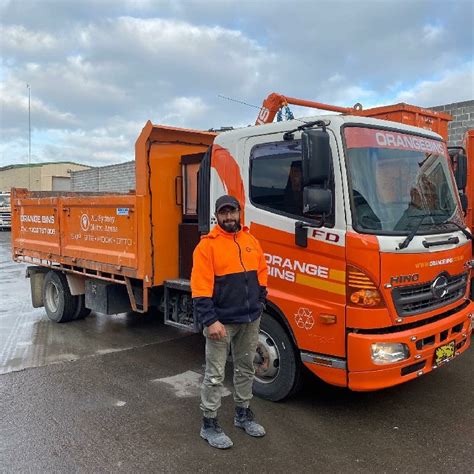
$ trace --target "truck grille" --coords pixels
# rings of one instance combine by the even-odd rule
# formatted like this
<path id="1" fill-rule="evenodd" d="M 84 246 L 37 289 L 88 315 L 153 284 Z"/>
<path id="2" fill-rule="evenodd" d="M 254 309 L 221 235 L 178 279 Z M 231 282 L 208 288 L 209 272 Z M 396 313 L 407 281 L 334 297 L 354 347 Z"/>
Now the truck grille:
<path id="1" fill-rule="evenodd" d="M 392 298 L 396 309 L 399 316 L 409 316 L 418 314 L 445 306 L 458 300 L 464 296 L 468 280 L 467 273 L 451 276 L 446 273 L 442 273 L 432 281 L 418 285 L 412 285 L 394 288 L 392 291 Z M 441 277 L 445 278 L 445 294 L 436 296 L 433 286 L 434 282 Z"/>

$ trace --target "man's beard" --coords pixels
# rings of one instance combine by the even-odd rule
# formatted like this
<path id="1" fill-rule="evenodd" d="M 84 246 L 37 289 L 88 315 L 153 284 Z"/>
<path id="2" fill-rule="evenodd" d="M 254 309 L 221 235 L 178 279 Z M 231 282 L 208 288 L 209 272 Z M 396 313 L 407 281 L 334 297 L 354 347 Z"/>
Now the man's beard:
<path id="1" fill-rule="evenodd" d="M 240 219 L 236 219 L 232 220 L 231 219 L 227 219 L 227 220 L 219 224 L 223 230 L 229 233 L 234 233 L 240 230 Z"/>

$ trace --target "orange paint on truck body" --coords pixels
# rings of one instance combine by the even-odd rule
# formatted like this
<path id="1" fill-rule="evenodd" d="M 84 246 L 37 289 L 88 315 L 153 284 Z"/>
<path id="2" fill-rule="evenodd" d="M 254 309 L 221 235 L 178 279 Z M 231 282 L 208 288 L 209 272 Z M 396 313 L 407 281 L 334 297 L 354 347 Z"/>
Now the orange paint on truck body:
<path id="1" fill-rule="evenodd" d="M 222 183 L 224 183 L 227 190 L 227 194 L 234 196 L 239 201 L 241 208 L 241 222 L 245 224 L 245 191 L 238 164 L 228 151 L 224 148 L 214 144 L 211 161 L 211 165 L 216 171 Z"/>
<path id="2" fill-rule="evenodd" d="M 182 155 L 207 151 L 215 137 L 214 133 L 160 126 L 147 122 L 136 143 L 136 193 L 129 194 L 77 193 L 46 193 L 15 190 L 12 195 L 12 250 L 14 259 L 21 260 L 27 257 L 63 265 L 72 265 L 119 276 L 133 277 L 144 281 L 145 286 L 154 286 L 162 284 L 164 280 L 178 277 L 178 225 L 181 221 L 180 189 L 177 177 L 181 176 L 180 160 Z"/>
<path id="3" fill-rule="evenodd" d="M 448 134 L 448 124 L 453 118 L 448 114 L 418 107 L 403 103 L 393 105 L 377 107 L 355 112 L 355 115 L 376 118 L 384 120 L 396 122 L 421 128 L 433 131 L 446 138 Z"/>
<path id="4" fill-rule="evenodd" d="M 138 198 L 134 195 L 81 197 L 75 196 L 28 198 L 29 194 L 15 189 L 12 202 L 14 223 L 12 237 L 14 255 L 28 255 L 60 263 L 72 263 L 79 262 L 88 268 L 97 269 L 102 263 L 108 273 L 114 267 L 119 274 L 124 269 L 128 277 L 144 278 L 144 268 L 138 260 L 138 239 L 136 223 Z M 86 262 L 91 262 L 90 267 Z"/>
<path id="5" fill-rule="evenodd" d="M 377 335 L 352 333 L 348 335 L 348 385 L 352 390 L 361 391 L 377 390 L 399 384 L 435 370 L 437 367 L 434 361 L 436 349 L 440 346 L 454 341 L 456 355 L 460 355 L 470 347 L 469 320 L 468 316 L 473 310 L 473 304 L 468 304 L 458 311 L 457 316 L 448 320 L 441 320 L 415 328 L 408 327 L 405 331 Z M 405 360 L 385 366 L 375 366 L 370 358 L 371 345 L 375 342 L 380 343 L 404 343 L 409 347 L 410 357 Z"/>
<path id="6" fill-rule="evenodd" d="M 344 333 L 345 327 L 345 248 L 314 240 L 309 240 L 307 249 L 294 247 L 294 235 L 254 223 L 251 227 L 251 232 L 260 242 L 265 255 L 269 274 L 268 298 L 284 313 L 299 348 L 305 350 L 344 357 L 346 353 Z M 320 314 L 333 314 L 336 320 L 335 324 L 322 324 L 319 319 Z"/>
<path id="7" fill-rule="evenodd" d="M 474 130 L 468 130 L 465 134 L 464 138 L 463 145 L 465 149 L 467 157 L 467 184 L 465 192 L 468 199 L 468 206 L 465 218 L 467 226 L 472 230 L 474 229 L 474 214 L 473 210 L 474 204 L 474 139 Z"/>

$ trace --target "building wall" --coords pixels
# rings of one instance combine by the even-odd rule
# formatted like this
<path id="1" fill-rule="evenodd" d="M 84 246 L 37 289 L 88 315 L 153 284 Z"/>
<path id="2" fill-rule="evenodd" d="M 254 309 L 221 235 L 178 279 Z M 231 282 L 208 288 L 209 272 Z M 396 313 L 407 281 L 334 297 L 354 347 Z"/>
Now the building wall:
<path id="1" fill-rule="evenodd" d="M 465 132 L 469 129 L 474 129 L 474 100 L 461 102 L 438 106 L 430 107 L 430 109 L 450 114 L 454 118 L 448 125 L 448 146 L 463 146 L 463 139 Z"/>
<path id="2" fill-rule="evenodd" d="M 12 187 L 21 188 L 26 188 L 35 191 L 51 191 L 52 187 L 53 177 L 61 177 L 70 178 L 71 172 L 79 170 L 89 169 L 89 166 L 80 165 L 73 163 L 46 163 L 41 165 L 37 164 L 30 166 L 6 166 L 0 169 L 0 191 L 9 191 Z"/>
<path id="3" fill-rule="evenodd" d="M 52 190 L 53 177 L 66 177 L 70 179 L 72 172 L 79 170 L 89 169 L 89 167 L 80 165 L 76 165 L 70 164 L 71 165 L 59 164 L 49 164 L 41 167 L 41 186 L 42 190 Z"/>
<path id="4" fill-rule="evenodd" d="M 23 188 L 31 188 L 33 190 L 41 190 L 41 171 L 39 167 L 16 167 L 9 169 L 0 170 L 0 191 L 9 191 L 12 187 Z"/>
<path id="5" fill-rule="evenodd" d="M 135 161 L 132 161 L 119 164 L 95 168 L 87 170 L 73 172 L 71 175 L 71 190 L 78 192 L 106 192 L 127 193 L 131 190 L 135 190 Z"/>

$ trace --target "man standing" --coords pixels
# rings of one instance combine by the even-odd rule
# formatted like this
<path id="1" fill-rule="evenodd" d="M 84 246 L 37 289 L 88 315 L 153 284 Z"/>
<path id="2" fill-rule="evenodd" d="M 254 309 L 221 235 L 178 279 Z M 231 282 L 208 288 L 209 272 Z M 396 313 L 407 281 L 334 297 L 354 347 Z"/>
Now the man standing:
<path id="1" fill-rule="evenodd" d="M 204 326 L 204 334 L 206 338 L 206 369 L 201 391 L 201 409 L 203 413 L 203 421 L 200 434 L 211 446 L 222 449 L 231 447 L 233 443 L 218 424 L 217 412 L 221 405 L 221 401 L 226 361 L 230 347 L 232 351 L 234 370 L 233 376 L 235 409 L 234 425 L 243 429 L 251 436 L 260 437 L 265 435 L 265 429 L 254 420 L 254 415 L 248 405 L 251 399 L 254 373 L 253 361 L 257 347 L 260 319 L 265 304 L 267 280 L 267 267 L 262 250 L 257 240 L 249 233 L 249 229 L 240 225 L 240 204 L 234 196 L 224 195 L 216 200 L 215 213 L 218 224 L 211 232 L 203 237 L 194 252 L 191 284 L 194 310 L 199 322 Z"/>

